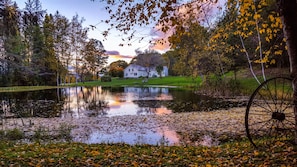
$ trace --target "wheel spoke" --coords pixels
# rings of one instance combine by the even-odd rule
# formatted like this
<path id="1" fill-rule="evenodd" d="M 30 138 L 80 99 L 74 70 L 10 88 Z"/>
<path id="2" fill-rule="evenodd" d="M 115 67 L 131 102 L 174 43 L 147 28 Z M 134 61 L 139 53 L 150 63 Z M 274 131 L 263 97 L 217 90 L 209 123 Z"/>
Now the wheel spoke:
<path id="1" fill-rule="evenodd" d="M 269 109 L 263 106 L 265 105 L 261 104 L 263 105 L 256 103 L 252 103 L 256 105 L 256 107 L 259 107 L 263 109 L 262 112 L 271 113 L 272 112 L 271 108 Z"/>
<path id="2" fill-rule="evenodd" d="M 268 106 L 269 110 L 268 108 L 267 111 L 273 111 L 273 110 L 265 98 L 265 96 L 263 96 L 259 91 L 258 93 L 261 99 L 263 99 L 264 103 L 265 104 L 267 104 L 265 106 Z M 264 106 L 262 103 L 262 106 L 258 105 L 259 106 L 262 108 L 266 108 Z"/>
<path id="3" fill-rule="evenodd" d="M 267 121 L 258 122 L 251 125 L 252 126 L 260 124 L 265 123 L 260 127 L 259 127 L 257 131 L 254 132 L 257 132 L 264 131 L 265 127 L 267 127 L 267 125 L 269 125 L 270 121 L 271 123 L 271 120 L 267 120 Z M 257 127 L 258 126 L 256 126 L 256 127 Z M 253 130 L 254 130 L 254 129 L 253 128 Z"/>
<path id="4" fill-rule="evenodd" d="M 272 78 L 265 81 L 254 91 L 249 100 L 246 111 L 245 120 L 246 129 L 247 135 L 252 144 L 257 147 L 264 143 L 264 147 L 274 143 L 278 139 L 283 140 L 288 138 L 285 136 L 291 135 L 291 132 L 294 132 L 296 127 L 295 116 L 293 109 L 292 85 L 292 81 L 290 78 L 282 77 L 275 77 L 277 78 Z M 265 140 L 261 140 L 264 136 Z"/>

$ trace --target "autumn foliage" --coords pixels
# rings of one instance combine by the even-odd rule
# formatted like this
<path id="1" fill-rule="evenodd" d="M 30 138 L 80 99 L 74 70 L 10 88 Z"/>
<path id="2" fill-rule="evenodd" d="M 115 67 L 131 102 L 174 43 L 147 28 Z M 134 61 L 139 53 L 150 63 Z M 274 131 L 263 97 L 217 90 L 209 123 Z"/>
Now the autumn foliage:
<path id="1" fill-rule="evenodd" d="M 8 143 L 1 143 L 0 158 L 1 159 L 0 164 L 2 166 L 210 166 L 258 166 L 297 166 L 297 154 L 296 147 L 282 143 L 278 143 L 274 147 L 263 150 L 257 150 L 251 147 L 250 143 L 244 142 L 235 142 L 215 147 L 203 147 L 189 146 L 185 147 L 181 146 L 162 146 L 140 145 L 133 146 L 124 144 L 108 144 L 92 145 L 77 143 L 49 144 L 43 145 L 35 143 L 36 144 L 26 144 L 24 145 Z"/>

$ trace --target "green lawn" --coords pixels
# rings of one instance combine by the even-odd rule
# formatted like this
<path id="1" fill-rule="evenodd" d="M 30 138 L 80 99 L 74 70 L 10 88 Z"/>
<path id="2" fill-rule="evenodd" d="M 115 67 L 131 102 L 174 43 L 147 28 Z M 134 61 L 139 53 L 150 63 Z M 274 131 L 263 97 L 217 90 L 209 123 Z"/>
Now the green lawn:
<path id="1" fill-rule="evenodd" d="M 153 85 L 170 86 L 189 87 L 197 86 L 201 81 L 201 79 L 200 78 L 194 79 L 190 77 L 173 76 L 175 77 L 169 76 L 171 77 L 155 78 L 150 78 L 149 77 L 148 82 L 143 82 L 144 80 L 143 78 L 139 78 L 135 79 L 131 78 L 130 79 L 118 78 L 112 78 L 112 81 L 110 82 L 106 82 L 96 81 L 90 82 L 78 83 L 78 86 L 99 86 L 97 85 L 104 86 L 124 86 L 129 85 L 144 86 Z"/>
<path id="2" fill-rule="evenodd" d="M 112 78 L 112 82 L 91 81 L 93 82 L 81 82 L 77 84 L 72 84 L 61 86 L 59 87 L 84 86 L 102 86 L 107 87 L 128 86 L 147 86 L 151 85 L 170 86 L 175 86 L 187 88 L 191 88 L 195 87 L 201 82 L 201 78 L 195 79 L 194 79 L 190 77 L 165 77 L 161 78 L 152 78 L 148 79 L 148 82 L 143 82 L 144 79 L 130 79 L 116 78 Z M 25 91 L 29 91 L 46 89 L 50 89 L 57 88 L 57 86 L 18 86 L 14 87 L 0 87 L 0 92 L 10 92 Z"/>
<path id="3" fill-rule="evenodd" d="M 0 87 L 0 93 L 3 92 L 14 92 L 29 91 L 40 90 L 49 89 L 53 89 L 58 87 L 56 86 L 15 86 L 13 87 Z"/>
<path id="4" fill-rule="evenodd" d="M 100 86 L 107 87 L 130 86 L 175 86 L 183 88 L 191 89 L 195 89 L 200 87 L 202 81 L 201 77 L 196 78 L 179 76 L 168 76 L 170 77 L 156 78 L 152 78 L 148 79 L 148 82 L 143 82 L 144 79 L 139 78 L 135 79 L 114 78 L 113 77 L 111 82 L 92 81 L 90 82 L 81 82 L 77 84 L 71 84 L 62 86 L 58 86 L 61 87 L 84 86 Z M 236 80 L 240 82 L 240 88 L 242 93 L 248 95 L 250 95 L 259 85 L 255 80 L 254 78 L 247 77 L 244 78 L 239 78 Z M 57 86 L 18 86 L 14 87 L 0 87 L 0 92 L 11 92 L 26 91 L 30 91 L 46 89 L 50 89 L 57 88 Z M 228 74 L 227 76 L 226 74 L 227 78 L 228 79 L 232 78 L 232 74 Z"/>

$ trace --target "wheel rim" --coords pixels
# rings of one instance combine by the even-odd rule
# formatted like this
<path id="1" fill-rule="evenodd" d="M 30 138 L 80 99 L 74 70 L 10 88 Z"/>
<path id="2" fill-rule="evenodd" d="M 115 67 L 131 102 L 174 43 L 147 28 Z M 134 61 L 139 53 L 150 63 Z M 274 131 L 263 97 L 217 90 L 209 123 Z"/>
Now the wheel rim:
<path id="1" fill-rule="evenodd" d="M 254 91 L 249 100 L 246 110 L 245 120 L 245 124 L 247 136 L 251 143 L 256 147 L 262 145 L 266 146 L 270 146 L 274 144 L 278 141 L 291 140 L 294 135 L 294 131 L 296 124 L 294 116 L 293 105 L 293 98 L 292 81 L 290 78 L 282 77 L 276 77 L 265 81 Z"/>

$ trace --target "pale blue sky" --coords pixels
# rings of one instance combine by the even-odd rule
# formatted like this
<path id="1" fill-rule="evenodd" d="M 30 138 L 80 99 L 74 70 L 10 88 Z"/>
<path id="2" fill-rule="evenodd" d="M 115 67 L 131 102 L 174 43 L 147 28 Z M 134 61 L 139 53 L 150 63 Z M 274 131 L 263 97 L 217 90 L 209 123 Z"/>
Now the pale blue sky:
<path id="1" fill-rule="evenodd" d="M 136 41 L 132 43 L 132 46 L 126 46 L 122 47 L 118 45 L 121 43 L 121 33 L 116 31 L 112 31 L 105 41 L 104 38 L 101 34 L 108 26 L 104 23 L 100 21 L 109 17 L 104 8 L 105 6 L 100 2 L 98 0 L 94 2 L 90 0 L 40 0 L 43 9 L 47 11 L 47 13 L 51 13 L 53 14 L 58 11 L 65 16 L 70 20 L 74 15 L 78 14 L 79 17 L 86 19 L 82 26 L 86 27 L 90 25 L 96 25 L 97 28 L 89 33 L 89 38 L 94 38 L 100 40 L 104 44 L 105 50 L 109 51 L 113 51 L 114 54 L 118 52 L 120 56 L 111 56 L 111 61 L 120 57 L 121 55 L 123 60 L 130 61 L 130 59 L 125 57 L 135 56 L 135 51 L 138 47 L 142 50 L 148 49 L 149 45 L 147 41 L 151 39 L 146 39 L 140 43 L 136 40 Z M 20 9 L 24 9 L 26 0 L 12 0 L 17 3 Z M 145 35 L 149 34 L 149 29 L 145 30 L 140 30 L 141 35 Z"/>

